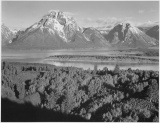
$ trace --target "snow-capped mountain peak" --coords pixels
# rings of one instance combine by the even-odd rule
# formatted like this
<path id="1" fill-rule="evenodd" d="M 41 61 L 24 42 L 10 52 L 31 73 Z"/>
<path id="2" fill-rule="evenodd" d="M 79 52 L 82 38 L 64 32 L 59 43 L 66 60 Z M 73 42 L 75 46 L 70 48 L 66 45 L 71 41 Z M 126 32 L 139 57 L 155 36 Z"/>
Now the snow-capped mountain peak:
<path id="1" fill-rule="evenodd" d="M 107 36 L 109 41 L 114 44 L 130 46 L 131 47 L 143 47 L 147 46 L 146 47 L 154 45 L 158 44 L 157 43 L 155 40 L 148 36 L 143 32 L 136 27 L 132 24 L 128 22 L 124 22 L 120 23 L 117 23 L 114 27 L 108 34 L 108 36 Z"/>
<path id="2" fill-rule="evenodd" d="M 40 28 L 42 30 L 47 28 L 50 32 L 51 34 L 51 32 L 55 32 L 66 42 L 74 40 L 72 38 L 76 33 L 77 31 L 81 31 L 81 33 L 83 29 L 79 26 L 77 24 L 73 17 L 70 16 L 65 14 L 64 12 L 57 10 L 51 10 L 47 13 L 49 14 L 44 15 L 41 20 L 37 23 L 33 24 L 27 31 L 34 31 L 36 29 Z"/>

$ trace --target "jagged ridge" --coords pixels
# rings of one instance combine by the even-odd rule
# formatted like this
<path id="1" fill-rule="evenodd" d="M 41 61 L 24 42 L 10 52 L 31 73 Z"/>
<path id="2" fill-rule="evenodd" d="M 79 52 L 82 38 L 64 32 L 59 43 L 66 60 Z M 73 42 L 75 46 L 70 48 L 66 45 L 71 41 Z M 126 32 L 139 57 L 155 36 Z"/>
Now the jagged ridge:
<path id="1" fill-rule="evenodd" d="M 119 23 L 108 33 L 107 38 L 110 42 L 110 43 L 120 46 L 137 47 L 147 47 L 155 45 L 157 45 L 157 44 L 156 40 L 150 37 L 136 27 L 127 22 L 123 22 L 125 23 Z"/>

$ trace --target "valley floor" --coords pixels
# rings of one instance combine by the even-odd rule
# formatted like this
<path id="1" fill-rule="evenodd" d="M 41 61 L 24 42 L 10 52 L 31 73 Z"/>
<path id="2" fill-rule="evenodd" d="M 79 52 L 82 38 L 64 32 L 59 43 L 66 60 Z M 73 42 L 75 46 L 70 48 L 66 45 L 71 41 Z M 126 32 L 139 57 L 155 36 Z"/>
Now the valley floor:
<path id="1" fill-rule="evenodd" d="M 23 50 L 3 49 L 2 52 L 2 60 L 4 60 L 14 62 L 38 63 L 47 64 L 67 66 L 75 66 L 75 62 L 76 63 L 76 67 L 80 67 L 85 69 L 92 68 L 91 66 L 94 66 L 98 64 L 100 68 L 104 66 L 104 64 L 108 66 L 112 64 L 111 68 L 112 68 L 117 64 L 122 64 L 127 66 L 125 67 L 139 68 L 143 70 L 158 70 L 159 66 L 159 52 L 158 48 L 146 49 L 138 49 L 132 48 L 118 49 L 112 48 L 114 49 L 108 49 L 103 48 L 99 49 L 80 49 L 56 50 Z M 70 62 L 69 64 L 67 63 Z M 134 66 L 131 65 L 133 64 Z M 86 67 L 81 67 L 84 66 Z M 142 69 L 145 68 L 147 69 Z"/>

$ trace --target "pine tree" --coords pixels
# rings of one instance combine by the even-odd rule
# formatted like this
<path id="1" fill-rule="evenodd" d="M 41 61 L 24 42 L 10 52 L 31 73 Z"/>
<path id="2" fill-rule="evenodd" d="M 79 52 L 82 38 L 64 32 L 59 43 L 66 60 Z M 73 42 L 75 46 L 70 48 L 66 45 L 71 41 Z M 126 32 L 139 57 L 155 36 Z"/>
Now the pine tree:
<path id="1" fill-rule="evenodd" d="M 116 65 L 113 72 L 114 74 L 118 74 L 120 70 L 120 68 L 118 64 L 116 64 Z"/>

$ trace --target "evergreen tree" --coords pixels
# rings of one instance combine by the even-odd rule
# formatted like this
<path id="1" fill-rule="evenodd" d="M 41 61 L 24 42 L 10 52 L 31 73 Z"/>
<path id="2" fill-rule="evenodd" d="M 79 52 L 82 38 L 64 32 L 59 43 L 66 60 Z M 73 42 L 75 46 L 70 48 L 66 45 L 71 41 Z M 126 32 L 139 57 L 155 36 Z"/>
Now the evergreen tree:
<path id="1" fill-rule="evenodd" d="M 116 65 L 113 72 L 114 74 L 118 74 L 120 70 L 120 68 L 118 64 L 116 64 Z"/>

